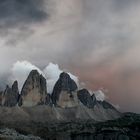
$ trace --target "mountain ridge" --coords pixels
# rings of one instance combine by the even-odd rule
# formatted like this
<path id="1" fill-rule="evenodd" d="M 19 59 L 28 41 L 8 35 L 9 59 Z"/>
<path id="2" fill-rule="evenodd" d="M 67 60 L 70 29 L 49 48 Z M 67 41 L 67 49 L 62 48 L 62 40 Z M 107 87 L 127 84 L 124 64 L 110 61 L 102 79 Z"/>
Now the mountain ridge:
<path id="1" fill-rule="evenodd" d="M 121 113 L 114 107 L 109 103 L 105 101 L 98 101 L 93 93 L 91 96 L 87 89 L 78 89 L 78 87 L 74 80 L 65 72 L 62 72 L 59 77 L 54 86 L 52 94 L 48 94 L 47 92 L 47 88 L 46 84 L 47 80 L 36 70 L 32 70 L 29 74 L 22 88 L 21 93 L 19 93 L 18 85 L 18 81 L 15 81 L 11 88 L 7 86 L 5 91 L 1 94 L 2 101 L 1 102 L 1 107 L 24 107 L 32 107 L 41 105 L 48 106 L 51 108 L 51 112 L 53 112 L 56 116 L 56 121 L 58 116 L 62 116 L 59 118 L 66 118 L 67 114 L 70 114 L 64 110 L 70 110 L 70 108 L 74 110 L 72 119 L 73 119 L 75 115 L 75 120 L 77 117 L 79 112 L 79 119 L 82 119 L 82 116 L 84 116 L 83 119 L 92 119 L 99 121 L 101 117 L 101 121 L 105 120 L 115 119 L 119 117 Z M 14 100 L 14 104 L 10 102 Z"/>
<path id="2" fill-rule="evenodd" d="M 47 92 L 46 79 L 36 70 L 31 71 L 26 80 L 20 94 L 18 88 L 18 83 L 16 80 L 12 86 L 12 87 L 7 86 L 6 90 L 0 94 L 1 103 L 0 110 L 0 138 L 5 138 L 5 140 L 17 139 L 21 138 L 26 140 L 30 139 L 35 140 L 39 139 L 48 140 L 90 140 L 139 140 L 140 136 L 139 135 L 139 118 L 136 114 L 128 113 L 122 113 L 118 111 L 115 107 L 105 100 L 99 101 L 94 94 L 91 95 L 87 89 L 79 89 L 74 80 L 66 73 L 61 73 L 55 85 L 53 90 L 53 94 L 48 94 Z M 12 103 L 10 99 L 14 99 Z M 27 136 L 31 134 L 34 136 Z"/>
<path id="3" fill-rule="evenodd" d="M 90 120 L 95 123 L 100 122 L 104 122 L 109 120 L 113 120 L 118 118 L 122 115 L 120 112 L 113 108 L 113 109 L 109 107 L 107 109 L 102 103 L 102 101 L 98 102 L 95 96 L 91 95 L 90 94 L 86 89 L 82 90 L 78 90 L 78 88 L 76 84 L 70 77 L 67 73 L 61 73 L 59 78 L 55 85 L 55 87 L 53 91 L 54 93 L 52 94 L 57 94 L 56 96 L 52 96 L 54 97 L 58 96 L 55 100 L 55 105 L 52 101 L 52 97 L 51 95 L 47 93 L 47 89 L 46 84 L 42 75 L 37 72 L 39 71 L 31 71 L 25 82 L 21 92 L 23 94 L 19 94 L 19 97 L 17 105 L 11 107 L 7 106 L 0 106 L 0 121 L 1 127 L 11 128 L 16 130 L 19 132 L 24 132 L 33 134 L 37 135 L 36 131 L 39 131 L 43 129 L 47 132 L 46 127 L 48 127 L 47 129 L 51 129 L 50 125 L 53 124 L 57 124 L 62 126 L 70 122 L 74 123 L 75 122 L 80 122 L 77 124 Z M 42 104 L 40 104 L 40 101 L 42 93 L 45 93 L 46 97 L 42 98 L 46 100 Z M 30 105 L 29 104 L 25 104 L 26 100 L 31 102 L 35 103 Z M 21 96 L 24 103 L 19 105 L 21 98 Z M 94 103 L 93 106 L 88 106 L 90 103 L 90 101 Z M 83 99 L 86 99 L 86 104 L 82 103 Z M 11 87 L 16 87 L 17 90 L 13 90 L 18 92 L 18 89 L 16 85 Z M 28 98 L 30 97 L 34 97 L 34 95 L 38 97 L 40 98 Z M 57 128 L 59 134 L 59 129 L 61 129 L 62 128 Z M 80 93 L 80 98 L 78 95 L 79 91 Z M 15 82 L 16 84 L 17 85 L 19 83 Z M 82 95 L 81 93 L 80 91 L 82 91 Z M 88 95 L 87 99 L 87 96 L 84 95 Z"/>

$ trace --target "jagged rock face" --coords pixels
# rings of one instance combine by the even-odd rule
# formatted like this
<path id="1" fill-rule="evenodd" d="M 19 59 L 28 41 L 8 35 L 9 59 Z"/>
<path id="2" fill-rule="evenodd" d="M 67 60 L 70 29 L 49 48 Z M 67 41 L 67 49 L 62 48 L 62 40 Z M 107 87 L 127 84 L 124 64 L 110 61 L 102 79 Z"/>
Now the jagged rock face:
<path id="1" fill-rule="evenodd" d="M 0 91 L 0 105 L 2 105 L 2 99 L 3 91 Z"/>
<path id="2" fill-rule="evenodd" d="M 73 102 L 75 100 L 74 98 L 74 94 L 78 87 L 77 86 L 73 79 L 71 79 L 71 78 L 67 73 L 63 72 L 64 73 L 61 73 L 59 78 L 54 87 L 52 95 L 52 100 L 53 104 L 57 105 L 57 103 L 60 104 L 60 107 L 63 103 L 64 107 L 66 104 L 67 108 L 69 106 L 71 101 Z M 66 103 L 67 101 L 69 105 L 67 107 Z M 63 97 L 62 95 L 63 93 Z"/>
<path id="3" fill-rule="evenodd" d="M 116 110 L 115 106 L 114 108 L 113 106 L 114 105 L 112 105 L 106 101 L 97 101 L 97 104 L 99 104 L 105 109 L 111 109 Z"/>
<path id="4" fill-rule="evenodd" d="M 49 94 L 47 94 L 45 104 L 48 105 L 52 106 L 52 104 L 51 95 Z"/>
<path id="5" fill-rule="evenodd" d="M 59 100 L 57 102 L 57 106 L 64 108 L 69 108 L 78 106 L 78 100 L 76 92 L 71 92 L 71 93 L 67 91 L 61 91 L 60 93 Z"/>
<path id="6" fill-rule="evenodd" d="M 18 83 L 16 80 L 12 86 L 12 87 L 11 89 L 8 85 L 6 88 L 2 96 L 2 106 L 10 107 L 15 106 L 17 105 L 19 96 Z"/>
<path id="7" fill-rule="evenodd" d="M 46 84 L 46 80 L 42 75 L 41 76 L 37 70 L 32 70 L 29 75 L 23 86 L 21 93 L 21 95 L 19 101 L 19 105 L 26 106 L 33 106 L 38 105 L 45 104 L 45 100 L 47 93 Z"/>
<path id="8" fill-rule="evenodd" d="M 94 95 L 94 94 L 91 96 L 87 89 L 84 89 L 80 90 L 77 92 L 78 98 L 81 102 L 83 104 L 89 108 L 93 108 L 96 103 L 96 99 Z"/>
<path id="9" fill-rule="evenodd" d="M 6 128 L 4 129 L 0 129 L 0 139 L 3 140 L 43 140 L 39 137 L 31 135 L 26 135 L 28 136 L 19 133 L 13 129 L 10 129 Z"/>
<path id="10" fill-rule="evenodd" d="M 19 82 L 15 81 L 12 86 L 12 90 L 15 94 L 16 96 L 19 95 L 18 83 Z"/>

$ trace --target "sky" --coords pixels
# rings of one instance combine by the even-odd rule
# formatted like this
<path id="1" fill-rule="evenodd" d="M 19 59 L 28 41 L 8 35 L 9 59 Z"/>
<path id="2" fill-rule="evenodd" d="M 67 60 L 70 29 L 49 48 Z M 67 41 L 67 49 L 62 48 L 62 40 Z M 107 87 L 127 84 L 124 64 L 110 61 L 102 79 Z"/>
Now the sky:
<path id="1" fill-rule="evenodd" d="M 84 83 L 88 89 L 92 90 L 103 89 L 106 95 L 108 100 L 115 104 L 119 105 L 122 111 L 131 111 L 140 113 L 140 45 L 140 1 L 138 0 L 1 0 L 0 3 L 0 83 L 1 87 L 6 84 L 10 76 L 10 72 L 14 64 L 18 61 L 27 61 L 41 69 L 43 69 L 51 62 L 59 65 L 60 69 L 70 72 L 78 77 L 80 81 Z"/>

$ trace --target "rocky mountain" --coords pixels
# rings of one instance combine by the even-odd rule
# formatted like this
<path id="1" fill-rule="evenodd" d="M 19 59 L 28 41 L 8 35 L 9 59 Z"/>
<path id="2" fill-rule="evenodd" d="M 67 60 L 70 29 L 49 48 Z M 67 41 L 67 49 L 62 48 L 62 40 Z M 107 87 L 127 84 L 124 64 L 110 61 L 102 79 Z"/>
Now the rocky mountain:
<path id="1" fill-rule="evenodd" d="M 115 107 L 106 101 L 97 101 L 97 104 L 100 105 L 105 109 L 112 109 L 117 111 Z"/>
<path id="2" fill-rule="evenodd" d="M 18 87 L 18 83 L 19 82 L 15 81 L 12 86 L 11 88 L 7 85 L 6 89 L 5 90 L 2 94 L 1 104 L 2 106 L 11 107 L 16 106 L 18 104 L 19 92 Z"/>
<path id="3" fill-rule="evenodd" d="M 61 73 L 59 78 L 54 87 L 52 94 L 52 101 L 55 106 L 59 106 L 64 108 L 67 107 L 72 107 L 77 106 L 77 102 L 78 103 L 76 91 L 78 88 L 74 80 L 72 79 L 71 78 L 67 73 L 63 72 L 64 73 Z"/>
<path id="4" fill-rule="evenodd" d="M 41 76 L 37 70 L 32 70 L 29 75 L 23 86 L 22 90 L 21 91 L 19 102 L 19 105 L 26 106 L 31 106 L 45 104 L 46 97 L 47 93 L 46 84 L 46 80 L 42 75 Z"/>
<path id="5" fill-rule="evenodd" d="M 18 83 L 16 80 L 12 86 L 12 87 L 7 86 L 4 92 L 0 92 L 0 105 L 1 103 L 0 112 L 0 139 L 3 138 L 6 140 L 17 139 L 33 139 L 37 140 L 41 138 L 45 140 L 84 140 L 137 140 L 137 137 L 140 138 L 138 133 L 140 130 L 139 125 L 135 124 L 136 120 L 140 122 L 138 118 L 131 115 L 125 115 L 121 113 L 112 105 L 106 101 L 101 101 L 97 100 L 94 94 L 91 95 L 87 89 L 79 89 L 75 81 L 65 72 L 61 73 L 54 87 L 52 94 L 47 93 L 46 79 L 36 70 L 32 70 L 26 80 L 20 94 L 18 88 Z M 27 134 L 31 134 L 40 137 L 31 137 Z M 132 122 L 132 118 L 137 118 L 134 120 Z M 10 130 L 15 129 L 16 131 Z M 131 125 L 128 124 L 131 123 Z"/>
<path id="6" fill-rule="evenodd" d="M 3 92 L 4 91 L 0 91 L 0 106 L 2 106 L 2 100 L 3 96 L 2 98 Z"/>
<path id="7" fill-rule="evenodd" d="M 51 97 L 51 94 L 47 94 L 46 97 L 45 101 L 45 105 L 53 106 L 51 105 L 53 105 Z"/>
<path id="8" fill-rule="evenodd" d="M 87 89 L 84 89 L 80 90 L 77 92 L 78 98 L 81 102 L 82 104 L 83 102 L 83 105 L 87 106 L 89 108 L 94 108 L 94 107 L 96 104 L 97 103 L 96 98 L 94 94 L 91 96 Z"/>

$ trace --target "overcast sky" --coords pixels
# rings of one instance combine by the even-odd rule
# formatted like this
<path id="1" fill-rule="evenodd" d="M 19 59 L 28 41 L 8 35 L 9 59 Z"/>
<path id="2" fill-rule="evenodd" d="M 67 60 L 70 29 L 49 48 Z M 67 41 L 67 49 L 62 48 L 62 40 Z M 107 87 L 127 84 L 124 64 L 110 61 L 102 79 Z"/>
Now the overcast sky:
<path id="1" fill-rule="evenodd" d="M 101 88 L 107 89 L 106 94 L 111 102 L 115 104 L 119 104 L 120 108 L 125 111 L 129 111 L 140 112 L 140 45 L 140 0 L 0 0 L 0 80 L 2 86 L 6 81 L 10 70 L 13 64 L 20 60 L 26 60 L 42 69 L 50 62 L 58 64 L 62 69 L 66 69 L 78 76 L 80 80 L 84 82 L 89 89 L 93 90 Z"/>

